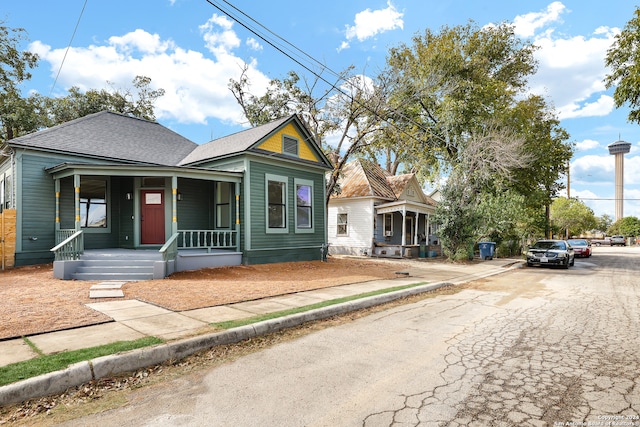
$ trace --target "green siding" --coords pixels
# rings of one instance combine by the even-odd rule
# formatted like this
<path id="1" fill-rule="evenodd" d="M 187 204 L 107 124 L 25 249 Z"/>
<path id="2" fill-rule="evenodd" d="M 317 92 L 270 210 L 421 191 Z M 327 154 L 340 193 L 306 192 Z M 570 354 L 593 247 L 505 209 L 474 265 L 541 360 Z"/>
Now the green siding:
<path id="1" fill-rule="evenodd" d="M 214 181 L 203 181 L 191 179 L 178 179 L 178 188 L 182 196 L 182 200 L 177 202 L 177 213 L 178 227 L 180 230 L 199 229 L 210 229 L 214 228 L 213 216 L 209 214 L 213 211 L 214 185 Z"/>
<path id="2" fill-rule="evenodd" d="M 56 163 L 55 160 L 44 157 L 23 155 L 20 163 L 22 184 L 21 193 L 18 198 L 19 206 L 19 227 L 22 231 L 22 236 L 18 236 L 21 246 L 20 255 L 16 254 L 16 264 L 20 265 L 26 259 L 30 264 L 35 261 L 44 263 L 52 261 L 53 257 L 49 250 L 55 245 L 55 198 L 54 181 L 44 169 Z"/>
<path id="3" fill-rule="evenodd" d="M 251 215 L 250 248 L 245 247 L 245 263 L 249 264 L 258 263 L 309 260 L 320 259 L 320 248 L 325 241 L 324 174 L 320 171 L 300 169 L 255 161 L 250 161 L 249 173 L 250 185 L 250 209 Z M 288 233 L 268 233 L 266 227 L 266 211 L 265 178 L 267 174 L 287 177 L 288 183 L 287 213 Z M 312 181 L 314 190 L 313 201 L 313 220 L 314 228 L 313 232 L 301 233 L 296 233 L 295 220 L 295 190 L 294 183 L 296 178 Z"/>

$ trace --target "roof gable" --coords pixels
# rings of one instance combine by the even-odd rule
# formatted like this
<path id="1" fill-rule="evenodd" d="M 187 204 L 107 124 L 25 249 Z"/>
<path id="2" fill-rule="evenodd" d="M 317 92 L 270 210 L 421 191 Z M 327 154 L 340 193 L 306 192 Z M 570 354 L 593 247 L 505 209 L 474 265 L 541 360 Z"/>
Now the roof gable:
<path id="1" fill-rule="evenodd" d="M 361 197 L 374 197 L 395 200 L 396 197 L 394 192 L 387 180 L 388 173 L 375 163 L 364 160 L 358 160 L 347 163 L 342 172 L 342 176 L 339 181 L 340 189 L 340 194 L 330 196 L 335 199 Z"/>
<path id="2" fill-rule="evenodd" d="M 112 112 L 103 111 L 64 123 L 44 130 L 13 139 L 7 143 L 12 146 L 79 155 L 96 158 L 104 158 L 130 162 L 171 166 L 176 165 L 186 156 L 196 148 L 197 144 L 157 123 Z"/>
<path id="3" fill-rule="evenodd" d="M 283 158 L 291 158 L 304 160 L 317 163 L 330 168 L 331 164 L 297 115 L 293 115 L 275 121 L 208 142 L 199 146 L 182 161 L 180 165 L 193 165 L 224 157 L 250 152 L 259 153 L 273 153 Z M 283 152 L 283 140 L 285 136 L 295 139 L 298 143 L 298 156 L 289 155 Z"/>
<path id="4" fill-rule="evenodd" d="M 331 196 L 332 199 L 341 199 L 361 197 L 371 197 L 395 201 L 404 200 L 435 206 L 436 202 L 424 194 L 415 174 L 392 175 L 377 164 L 366 160 L 356 160 L 346 164 L 339 181 L 340 189 L 340 194 Z"/>

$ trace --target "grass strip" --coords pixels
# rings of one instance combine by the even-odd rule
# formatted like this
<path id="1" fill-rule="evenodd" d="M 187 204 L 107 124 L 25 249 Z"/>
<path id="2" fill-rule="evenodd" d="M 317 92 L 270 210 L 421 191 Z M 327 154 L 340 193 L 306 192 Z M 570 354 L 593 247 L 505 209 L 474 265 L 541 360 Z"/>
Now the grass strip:
<path id="1" fill-rule="evenodd" d="M 0 386 L 12 383 L 29 378 L 67 368 L 72 364 L 83 361 L 90 360 L 94 358 L 163 343 L 163 340 L 153 337 L 147 337 L 132 341 L 121 341 L 106 345 L 42 356 L 29 360 L 8 365 L 0 368 Z"/>
<path id="2" fill-rule="evenodd" d="M 33 351 L 40 356 L 44 356 L 44 353 L 29 339 L 25 337 L 24 336 L 23 340 L 32 350 Z"/>
<path id="3" fill-rule="evenodd" d="M 379 295 L 424 285 L 429 282 L 421 282 L 419 283 L 395 287 L 339 298 L 334 299 L 303 306 L 242 319 L 213 323 L 210 325 L 222 329 L 229 329 L 281 317 L 308 311 L 342 303 L 367 297 Z"/>

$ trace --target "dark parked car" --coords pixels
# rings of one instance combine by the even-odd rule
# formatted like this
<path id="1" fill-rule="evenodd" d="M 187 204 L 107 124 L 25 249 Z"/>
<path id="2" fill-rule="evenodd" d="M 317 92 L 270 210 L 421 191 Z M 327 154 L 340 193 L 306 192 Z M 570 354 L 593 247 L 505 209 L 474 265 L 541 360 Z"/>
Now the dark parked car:
<path id="1" fill-rule="evenodd" d="M 591 243 L 585 239 L 569 239 L 567 242 L 573 247 L 574 251 L 575 257 L 590 257 L 592 253 L 591 248 Z"/>
<path id="2" fill-rule="evenodd" d="M 564 240 L 540 240 L 528 249 L 526 256 L 528 266 L 539 265 L 555 265 L 567 268 L 574 265 L 575 259 L 575 255 L 574 250 L 570 244 Z"/>

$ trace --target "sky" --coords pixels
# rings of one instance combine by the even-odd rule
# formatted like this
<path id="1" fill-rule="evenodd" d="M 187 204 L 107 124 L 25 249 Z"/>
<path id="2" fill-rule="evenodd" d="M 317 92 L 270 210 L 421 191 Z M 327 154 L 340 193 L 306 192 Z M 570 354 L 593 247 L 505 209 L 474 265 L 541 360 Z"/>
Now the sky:
<path id="1" fill-rule="evenodd" d="M 633 144 L 624 161 L 624 216 L 640 216 L 640 125 L 627 122 L 628 107 L 614 108 L 613 89 L 606 90 L 603 81 L 608 72 L 603 61 L 615 37 L 632 17 L 636 6 L 627 0 L 575 0 L 515 2 L 511 0 L 480 2 L 476 0 L 325 0 L 321 2 L 236 0 L 231 2 L 199 0 L 67 0 L 60 2 L 40 0 L 0 0 L 0 18 L 8 28 L 25 28 L 28 38 L 21 47 L 41 56 L 32 78 L 22 86 L 25 96 L 34 91 L 46 96 L 64 96 L 72 85 L 82 90 L 108 88 L 128 90 L 136 74 L 151 77 L 153 88 L 162 88 L 167 93 L 155 103 L 157 121 L 199 144 L 246 128 L 240 107 L 228 88 L 229 79 L 238 79 L 245 66 L 253 94 L 261 94 L 272 78 L 284 79 L 290 70 L 310 79 L 324 66 L 337 73 L 351 66 L 359 73 L 374 76 L 384 67 L 389 48 L 411 43 L 414 35 L 473 22 L 479 26 L 507 22 L 513 24 L 517 35 L 537 45 L 538 71 L 530 79 L 530 92 L 545 96 L 577 149 L 570 165 L 570 197 L 578 197 L 598 215 L 615 216 L 614 160 L 606 146 L 620 139 Z M 216 5 L 242 17 L 278 44 L 275 48 L 218 9 Z M 295 54 L 292 59 L 280 51 Z"/>

